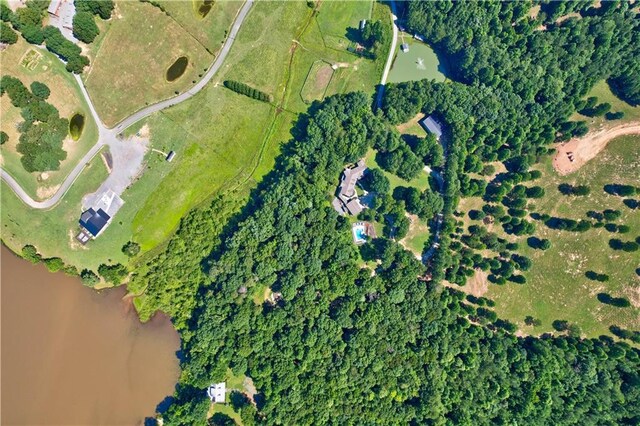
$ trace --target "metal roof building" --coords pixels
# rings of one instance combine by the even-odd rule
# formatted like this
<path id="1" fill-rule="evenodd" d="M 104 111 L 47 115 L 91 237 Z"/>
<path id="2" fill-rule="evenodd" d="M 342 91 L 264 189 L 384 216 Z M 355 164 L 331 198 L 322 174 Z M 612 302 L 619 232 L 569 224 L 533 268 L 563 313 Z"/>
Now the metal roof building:
<path id="1" fill-rule="evenodd" d="M 434 117 L 430 115 L 423 119 L 420 123 L 421 125 L 426 131 L 435 135 L 437 140 L 441 140 L 440 139 L 443 133 L 442 126 Z"/>

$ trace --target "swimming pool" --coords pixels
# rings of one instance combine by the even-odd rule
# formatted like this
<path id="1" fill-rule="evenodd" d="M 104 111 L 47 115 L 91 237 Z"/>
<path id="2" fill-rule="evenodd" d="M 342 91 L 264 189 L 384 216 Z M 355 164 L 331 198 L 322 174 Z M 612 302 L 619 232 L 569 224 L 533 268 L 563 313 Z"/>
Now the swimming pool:
<path id="1" fill-rule="evenodd" d="M 355 244 L 360 244 L 366 242 L 366 237 L 367 237 L 364 224 L 362 223 L 357 223 L 353 225 L 352 230 Z"/>

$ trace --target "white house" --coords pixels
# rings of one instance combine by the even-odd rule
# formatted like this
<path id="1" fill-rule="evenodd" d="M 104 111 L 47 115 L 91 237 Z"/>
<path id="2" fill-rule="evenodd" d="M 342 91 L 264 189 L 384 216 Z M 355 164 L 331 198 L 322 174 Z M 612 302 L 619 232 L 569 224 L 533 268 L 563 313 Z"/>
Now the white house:
<path id="1" fill-rule="evenodd" d="M 210 385 L 207 390 L 207 394 L 211 401 L 215 403 L 225 403 L 226 389 L 226 382 L 219 383 Z"/>

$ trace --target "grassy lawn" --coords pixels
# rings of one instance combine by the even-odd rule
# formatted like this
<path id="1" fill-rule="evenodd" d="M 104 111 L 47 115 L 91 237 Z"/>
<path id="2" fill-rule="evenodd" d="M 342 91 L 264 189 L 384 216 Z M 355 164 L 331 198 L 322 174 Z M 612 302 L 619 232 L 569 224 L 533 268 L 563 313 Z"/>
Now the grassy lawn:
<path id="1" fill-rule="evenodd" d="M 213 404 L 212 403 L 207 415 L 208 419 L 216 413 L 221 413 L 226 415 L 235 420 L 236 424 L 243 425 L 240 415 L 235 411 L 229 403 L 229 394 L 233 391 L 245 392 L 244 384 L 245 376 L 235 376 L 229 368 L 225 378 L 227 394 L 226 399 L 226 404 Z"/>
<path id="2" fill-rule="evenodd" d="M 623 205 L 621 198 L 605 194 L 602 186 L 609 183 L 640 185 L 640 138 L 636 136 L 625 136 L 610 142 L 605 150 L 575 173 L 562 177 L 555 174 L 549 160 L 540 166 L 544 177 L 535 183 L 545 188 L 546 194 L 541 200 L 534 200 L 534 211 L 577 220 L 586 218 L 586 211 L 593 210 L 616 209 L 622 211 L 622 218 L 615 223 L 628 225 L 631 229 L 627 234 L 610 233 L 603 228 L 593 228 L 584 233 L 577 233 L 553 230 L 538 222 L 535 236 L 549 239 L 552 244 L 548 251 L 533 250 L 527 246 L 524 238 L 519 239 L 522 254 L 532 259 L 533 263 L 531 270 L 525 273 L 528 282 L 524 285 L 509 283 L 503 286 L 490 285 L 486 296 L 497 301 L 496 312 L 501 316 L 517 323 L 523 331 L 535 334 L 552 331 L 551 323 L 558 319 L 578 324 L 587 336 L 593 337 L 608 333 L 609 326 L 614 325 L 635 330 L 640 329 L 640 279 L 634 271 L 640 264 L 640 257 L 637 252 L 633 253 L 612 250 L 608 245 L 609 238 L 618 238 L 629 241 L 640 235 L 640 215 Z M 596 298 L 598 292 L 606 292 L 615 297 L 624 296 L 632 302 L 633 306 L 628 308 L 618 308 L 600 303 Z M 561 183 L 590 186 L 591 193 L 584 197 L 568 197 L 560 194 L 557 187 Z M 610 281 L 603 283 L 587 279 L 584 274 L 589 270 L 609 275 Z M 542 325 L 536 328 L 523 325 L 526 314 L 542 320 Z"/>
<path id="3" fill-rule="evenodd" d="M 615 96 L 611 91 L 606 81 L 602 80 L 594 86 L 584 99 L 594 96 L 598 98 L 598 103 L 608 103 L 612 105 L 611 112 L 623 111 L 625 115 L 622 119 L 609 121 L 604 116 L 598 117 L 590 117 L 584 116 L 576 112 L 571 116 L 571 120 L 580 120 L 588 122 L 590 130 L 597 130 L 612 127 L 629 122 L 636 122 L 640 120 L 640 106 L 633 107 Z"/>
<path id="4" fill-rule="evenodd" d="M 9 135 L 9 140 L 0 150 L 2 167 L 10 173 L 33 199 L 44 199 L 52 195 L 80 159 L 97 141 L 97 128 L 81 95 L 80 90 L 71 74 L 66 71 L 63 63 L 48 51 L 37 48 L 27 43 L 20 37 L 17 43 L 9 46 L 0 53 L 0 61 L 2 65 L 2 74 L 17 77 L 28 87 L 34 80 L 44 83 L 51 89 L 51 96 L 46 100 L 58 109 L 61 116 L 70 119 L 73 114 L 80 113 L 85 116 L 86 123 L 79 141 L 73 141 L 69 136 L 63 146 L 68 158 L 61 162 L 59 170 L 45 173 L 27 173 L 20 160 L 21 156 L 16 150 L 19 134 L 16 125 L 23 121 L 19 109 L 11 105 L 8 95 L 0 97 L 0 109 L 2 118 L 0 128 Z"/>
<path id="5" fill-rule="evenodd" d="M 105 33 L 90 53 L 93 53 L 91 68 L 83 74 L 86 86 L 101 118 L 107 126 L 112 126 L 132 113 L 148 105 L 170 97 L 191 87 L 211 64 L 213 57 L 203 45 L 171 18 L 149 3 L 117 1 L 117 10 L 110 24 L 105 25 Z M 181 56 L 188 57 L 189 63 L 184 74 L 175 81 L 169 82 L 165 79 L 166 70 Z"/>
<path id="6" fill-rule="evenodd" d="M 194 0 L 186 1 L 162 0 L 158 2 L 167 12 L 174 21 L 186 31 L 190 34 L 212 54 L 216 54 L 221 47 L 226 37 L 226 33 L 229 29 L 243 3 L 242 1 L 217 1 L 213 2 L 213 6 L 204 18 L 198 13 L 196 5 L 203 2 Z"/>
<path id="7" fill-rule="evenodd" d="M 426 243 L 429 239 L 431 232 L 427 223 L 415 215 L 408 215 L 411 221 L 407 235 L 399 243 L 416 255 L 417 257 L 422 258 L 422 254 Z"/>
<path id="8" fill-rule="evenodd" d="M 25 244 L 34 244 L 44 257 L 62 257 L 67 264 L 72 264 L 79 268 L 91 268 L 96 269 L 99 264 L 110 261 L 126 261 L 120 251 L 121 243 L 112 237 L 121 225 L 117 221 L 121 219 L 120 214 L 101 237 L 83 247 L 74 239 L 79 229 L 78 222 L 81 211 L 81 199 L 85 194 L 95 191 L 106 177 L 107 172 L 100 157 L 96 157 L 84 171 L 60 203 L 52 209 L 47 211 L 31 209 L 21 202 L 3 181 L 1 189 L 1 203 L 2 241 L 10 248 L 18 253 Z M 37 235 L 37 240 L 33 237 Z"/>

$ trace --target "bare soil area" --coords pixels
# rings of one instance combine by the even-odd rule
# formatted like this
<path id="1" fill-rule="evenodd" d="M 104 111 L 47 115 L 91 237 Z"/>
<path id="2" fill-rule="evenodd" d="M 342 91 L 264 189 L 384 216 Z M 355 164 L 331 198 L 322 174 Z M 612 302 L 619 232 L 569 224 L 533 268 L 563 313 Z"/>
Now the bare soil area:
<path id="1" fill-rule="evenodd" d="M 621 136 L 636 134 L 640 134 L 640 122 L 632 122 L 609 129 L 592 132 L 581 138 L 575 138 L 557 147 L 557 152 L 553 160 L 553 168 L 561 175 L 566 175 L 576 171 L 600 152 L 604 149 L 609 141 Z"/>

